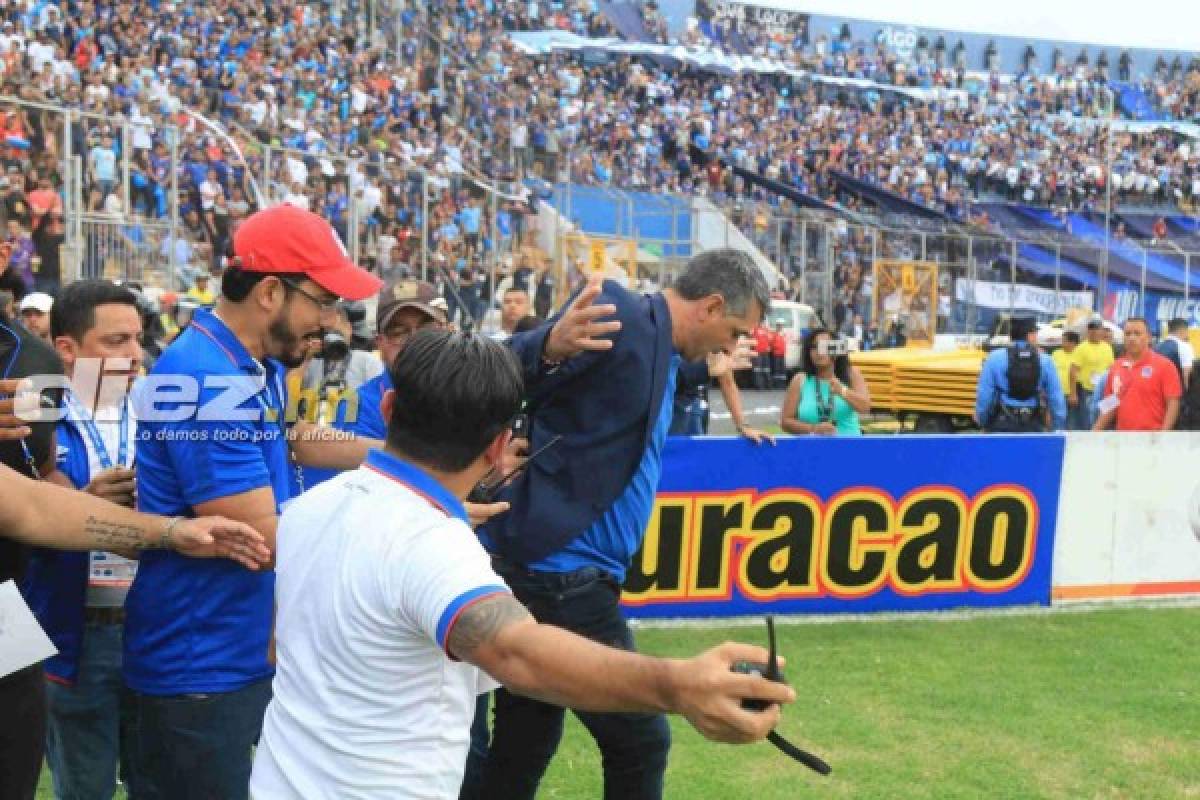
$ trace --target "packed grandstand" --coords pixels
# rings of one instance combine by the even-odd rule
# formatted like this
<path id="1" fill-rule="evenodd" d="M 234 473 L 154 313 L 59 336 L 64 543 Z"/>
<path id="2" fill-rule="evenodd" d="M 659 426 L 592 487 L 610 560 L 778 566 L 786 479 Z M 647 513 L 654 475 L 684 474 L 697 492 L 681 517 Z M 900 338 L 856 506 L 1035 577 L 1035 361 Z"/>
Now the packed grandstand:
<path id="1" fill-rule="evenodd" d="M 741 3 L 688 2 L 684 22 L 673 26 L 655 2 L 277 2 L 32 2 L 5 7 L 0 45 L 4 78 L 5 211 L 14 269 L 27 288 L 51 289 L 71 275 L 108 275 L 187 289 L 199 272 L 219 271 L 233 228 L 258 205 L 285 201 L 327 216 L 362 262 L 387 275 L 399 269 L 433 274 L 457 307 L 480 310 L 489 267 L 539 266 L 526 232 L 541 200 L 561 211 L 564 188 L 705 199 L 721 209 L 775 267 L 781 293 L 811 301 L 840 324 L 870 315 L 870 262 L 891 255 L 979 265 L 972 277 L 1102 291 L 1126 290 L 1189 297 L 1192 251 L 1200 250 L 1199 64 L 1168 53 L 1150 62 L 1115 48 L 1027 47 L 1014 70 L 1000 63 L 994 45 L 973 54 L 951 35 L 915 35 L 910 43 L 852 33 L 850 25 L 814 25 L 806 15 L 750 15 Z M 571 44 L 536 45 L 547 32 L 574 37 Z M 815 292 L 810 273 L 823 270 L 829 280 Z"/>

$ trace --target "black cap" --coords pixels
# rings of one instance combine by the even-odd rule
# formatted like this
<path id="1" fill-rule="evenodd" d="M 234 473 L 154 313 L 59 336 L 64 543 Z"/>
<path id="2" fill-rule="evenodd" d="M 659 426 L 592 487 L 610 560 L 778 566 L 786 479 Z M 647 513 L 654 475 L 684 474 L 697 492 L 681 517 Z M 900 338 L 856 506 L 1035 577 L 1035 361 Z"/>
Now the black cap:
<path id="1" fill-rule="evenodd" d="M 1037 329 L 1036 320 L 1032 317 L 1026 316 L 1012 317 L 1010 327 L 1012 341 L 1022 340 Z"/>

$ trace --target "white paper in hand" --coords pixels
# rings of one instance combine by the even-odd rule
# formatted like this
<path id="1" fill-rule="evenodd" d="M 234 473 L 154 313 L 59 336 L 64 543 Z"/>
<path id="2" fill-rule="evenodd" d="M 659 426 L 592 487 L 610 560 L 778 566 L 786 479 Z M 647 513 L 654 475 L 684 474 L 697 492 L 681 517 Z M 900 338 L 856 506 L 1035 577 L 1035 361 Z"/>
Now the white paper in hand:
<path id="1" fill-rule="evenodd" d="M 1114 394 L 1105 397 L 1097 403 L 1098 410 L 1103 414 L 1116 410 L 1120 404 L 1120 399 Z"/>
<path id="2" fill-rule="evenodd" d="M 10 580 L 0 584 L 0 678 L 42 661 L 58 652 L 41 627 L 18 591 L 15 583 Z"/>

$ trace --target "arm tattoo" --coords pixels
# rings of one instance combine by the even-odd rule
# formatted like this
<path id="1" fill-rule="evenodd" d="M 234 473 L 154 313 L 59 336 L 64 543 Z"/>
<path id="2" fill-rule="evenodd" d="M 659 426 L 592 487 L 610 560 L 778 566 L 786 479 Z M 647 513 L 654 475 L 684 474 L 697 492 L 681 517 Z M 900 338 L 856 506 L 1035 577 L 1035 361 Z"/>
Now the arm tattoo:
<path id="1" fill-rule="evenodd" d="M 85 530 L 94 549 L 109 551 L 116 549 L 144 549 L 148 547 L 142 527 L 134 524 L 121 523 L 92 516 L 88 516 L 85 523 Z"/>
<path id="2" fill-rule="evenodd" d="M 530 617 L 529 613 L 522 604 L 509 594 L 499 594 L 482 600 L 469 607 L 452 626 L 447 641 L 447 650 L 456 657 L 462 659 L 468 658 L 478 647 L 489 642 L 505 627 Z"/>

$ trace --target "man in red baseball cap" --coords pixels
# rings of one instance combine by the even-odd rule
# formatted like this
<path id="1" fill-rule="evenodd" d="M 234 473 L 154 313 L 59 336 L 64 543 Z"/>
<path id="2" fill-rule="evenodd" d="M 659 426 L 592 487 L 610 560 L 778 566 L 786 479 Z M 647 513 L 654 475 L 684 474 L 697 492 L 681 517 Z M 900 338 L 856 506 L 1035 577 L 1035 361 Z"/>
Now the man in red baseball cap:
<path id="1" fill-rule="evenodd" d="M 376 294 L 384 284 L 378 278 L 354 264 L 336 232 L 328 222 L 312 212 L 290 205 L 278 205 L 253 214 L 238 227 L 233 242 L 237 265 L 244 272 L 299 275 L 339 298 L 349 300 L 363 300 Z"/>
<path id="2" fill-rule="evenodd" d="M 209 515 L 214 508 L 259 530 L 273 551 L 279 510 L 292 497 L 294 465 L 347 470 L 358 466 L 378 440 L 328 435 L 311 423 L 287 419 L 286 370 L 302 363 L 310 343 L 320 338 L 322 313 L 340 299 L 363 300 L 379 290 L 382 282 L 352 263 L 330 225 L 314 213 L 281 205 L 254 214 L 240 226 L 234 237 L 234 258 L 222 276 L 221 295 L 212 311 L 198 309 L 191 323 L 162 354 L 151 373 L 151 383 L 179 386 L 183 391 L 164 406 L 162 394 L 138 408 L 137 479 L 139 508 L 188 517 Z M 194 797 L 245 798 L 253 748 L 269 698 L 273 667 L 268 658 L 273 608 L 273 575 L 226 565 L 213 569 L 198 560 L 166 554 L 144 557 L 125 604 L 124 677 L 133 694 L 140 730 L 130 758 L 140 797 L 176 797 L 184 789 Z"/>
<path id="3" fill-rule="evenodd" d="M 321 335 L 320 310 L 331 308 L 338 299 L 363 300 L 379 292 L 383 281 L 354 264 L 330 223 L 313 213 L 290 205 L 280 205 L 257 212 L 238 227 L 233 240 L 234 259 L 222 277 L 222 319 L 247 317 L 240 322 L 263 341 L 270 354 L 290 369 L 302 363 L 307 349 Z"/>

